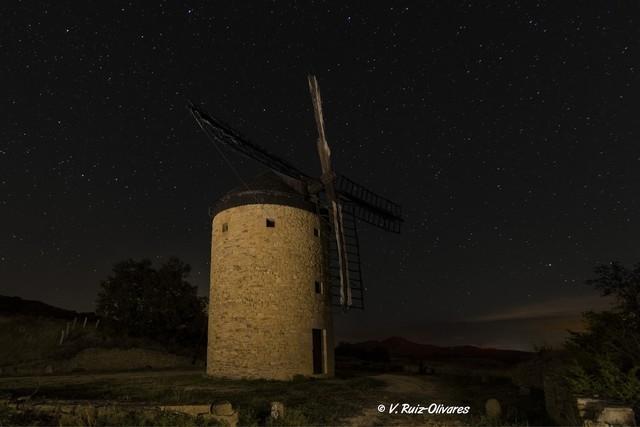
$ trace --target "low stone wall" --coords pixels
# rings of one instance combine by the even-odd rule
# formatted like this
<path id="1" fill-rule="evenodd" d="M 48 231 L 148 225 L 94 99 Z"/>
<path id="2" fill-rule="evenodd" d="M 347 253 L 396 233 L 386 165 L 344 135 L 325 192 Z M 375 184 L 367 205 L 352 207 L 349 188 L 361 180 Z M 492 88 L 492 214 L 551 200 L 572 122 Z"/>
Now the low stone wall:
<path id="1" fill-rule="evenodd" d="M 113 421 L 119 414 L 132 413 L 150 416 L 145 421 L 145 426 L 150 421 L 155 421 L 153 416 L 163 412 L 175 413 L 192 417 L 198 426 L 198 421 L 214 421 L 216 425 L 231 427 L 237 427 L 239 420 L 239 414 L 229 402 L 221 402 L 210 404 L 192 404 L 156 406 L 139 402 L 126 404 L 111 402 L 87 401 L 80 403 L 74 401 L 52 400 L 42 400 L 19 402 L 8 400 L 0 400 L 0 407 L 9 408 L 13 411 L 22 412 L 47 414 L 55 418 L 60 425 L 103 425 L 104 421 Z"/>

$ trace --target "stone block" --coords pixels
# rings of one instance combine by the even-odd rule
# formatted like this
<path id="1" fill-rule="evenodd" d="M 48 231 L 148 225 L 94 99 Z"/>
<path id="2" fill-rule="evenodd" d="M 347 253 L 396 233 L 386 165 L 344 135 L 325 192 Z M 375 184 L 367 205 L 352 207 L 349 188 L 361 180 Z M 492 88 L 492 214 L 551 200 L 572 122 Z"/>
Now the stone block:
<path id="1" fill-rule="evenodd" d="M 488 418 L 497 419 L 502 416 L 502 410 L 500 402 L 496 398 L 491 398 L 486 401 L 485 406 L 485 412 Z"/>
<path id="2" fill-rule="evenodd" d="M 276 420 L 281 418 L 284 416 L 285 408 L 283 403 L 281 402 L 273 401 L 275 402 L 271 402 L 271 408 L 270 415 L 272 419 Z"/>
<path id="3" fill-rule="evenodd" d="M 215 403 L 211 405 L 210 409 L 210 413 L 216 415 L 221 415 L 225 416 L 232 415 L 234 412 L 232 405 L 228 402 L 218 402 L 220 403 Z"/>
<path id="4" fill-rule="evenodd" d="M 608 426 L 633 426 L 635 423 L 635 414 L 632 408 L 626 407 L 611 407 L 607 406 L 602 409 L 596 420 L 597 422 L 602 423 Z"/>

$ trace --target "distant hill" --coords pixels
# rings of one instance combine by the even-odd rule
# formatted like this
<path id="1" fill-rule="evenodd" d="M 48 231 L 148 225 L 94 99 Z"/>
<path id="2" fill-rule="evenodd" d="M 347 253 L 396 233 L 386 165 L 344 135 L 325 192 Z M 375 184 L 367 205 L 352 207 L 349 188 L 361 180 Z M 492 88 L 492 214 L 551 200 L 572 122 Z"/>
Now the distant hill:
<path id="1" fill-rule="evenodd" d="M 356 356 L 363 354 L 372 354 L 385 350 L 390 357 L 400 357 L 412 359 L 423 359 L 427 360 L 442 359 L 487 359 L 500 361 L 506 363 L 517 363 L 530 359 L 533 355 L 533 353 L 523 351 L 511 350 L 504 350 L 471 346 L 442 347 L 428 344 L 422 344 L 413 342 L 401 337 L 391 337 L 381 341 L 374 340 L 351 344 L 347 343 L 340 344 L 337 349 L 337 355 Z"/>
<path id="2" fill-rule="evenodd" d="M 87 317 L 91 319 L 95 317 L 95 313 L 81 313 L 52 306 L 39 301 L 30 300 L 26 300 L 19 297 L 0 296 L 0 315 L 10 316 L 15 315 L 33 316 L 46 317 L 58 319 L 72 319 L 75 317 Z"/>

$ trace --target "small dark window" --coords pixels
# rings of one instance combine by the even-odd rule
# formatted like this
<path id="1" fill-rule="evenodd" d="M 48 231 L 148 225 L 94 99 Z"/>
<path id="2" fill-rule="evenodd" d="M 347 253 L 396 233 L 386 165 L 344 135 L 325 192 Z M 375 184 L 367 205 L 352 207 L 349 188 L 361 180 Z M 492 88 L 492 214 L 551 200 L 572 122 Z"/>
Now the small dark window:
<path id="1" fill-rule="evenodd" d="M 322 283 L 318 281 L 315 281 L 315 293 L 318 294 L 322 294 Z"/>
<path id="2" fill-rule="evenodd" d="M 271 228 L 275 227 L 275 220 L 273 219 L 267 218 L 266 221 L 266 227 L 270 227 Z"/>
<path id="3" fill-rule="evenodd" d="M 319 236 L 319 232 L 318 228 L 314 228 L 314 236 L 318 237 Z"/>
<path id="4" fill-rule="evenodd" d="M 227 232 L 228 230 L 228 223 L 223 223 L 222 226 L 222 232 Z"/>

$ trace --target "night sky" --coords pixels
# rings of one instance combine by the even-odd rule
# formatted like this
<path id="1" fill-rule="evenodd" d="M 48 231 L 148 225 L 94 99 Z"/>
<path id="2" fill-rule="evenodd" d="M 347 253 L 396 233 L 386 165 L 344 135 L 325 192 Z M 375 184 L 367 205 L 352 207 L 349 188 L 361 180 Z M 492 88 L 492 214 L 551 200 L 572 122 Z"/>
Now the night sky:
<path id="1" fill-rule="evenodd" d="M 575 324 L 579 312 L 603 304 L 584 283 L 595 264 L 615 259 L 625 263 L 640 261 L 640 16 L 637 2 L 350 2 L 115 2 L 6 2 L 0 5 L 0 292 L 77 310 L 92 310 L 99 284 L 115 262 L 129 257 L 159 260 L 175 254 L 194 266 L 191 280 L 206 296 L 209 276 L 210 232 L 209 206 L 240 182 L 197 126 L 185 107 L 189 98 L 263 146 L 311 174 L 319 175 L 315 125 L 305 76 L 312 71 L 319 79 L 335 169 L 403 205 L 406 223 L 401 236 L 364 225 L 360 228 L 367 310 L 336 315 L 337 338 L 355 340 L 400 335 L 423 342 L 521 348 L 555 340 L 564 328 Z M 264 170 L 260 165 L 230 154 L 234 166 L 246 179 Z"/>

